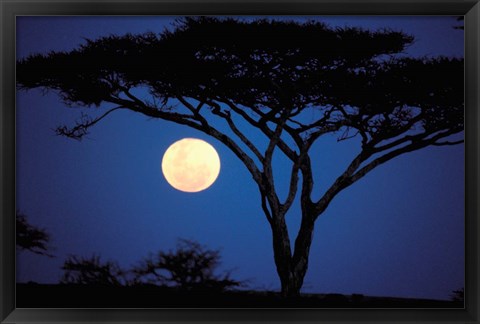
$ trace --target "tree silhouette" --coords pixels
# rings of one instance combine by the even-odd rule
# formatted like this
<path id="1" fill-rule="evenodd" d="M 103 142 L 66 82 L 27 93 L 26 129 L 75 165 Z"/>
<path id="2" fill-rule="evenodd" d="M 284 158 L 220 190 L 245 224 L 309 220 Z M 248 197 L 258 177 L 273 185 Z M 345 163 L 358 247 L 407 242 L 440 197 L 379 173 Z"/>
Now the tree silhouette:
<path id="1" fill-rule="evenodd" d="M 241 282 L 231 279 L 229 273 L 218 275 L 214 273 L 220 262 L 220 251 L 208 249 L 196 242 L 182 239 L 178 243 L 175 251 L 164 252 L 160 251 L 143 259 L 137 266 L 124 270 L 114 261 L 102 261 L 100 256 L 94 254 L 90 257 L 80 257 L 72 255 L 66 259 L 62 268 L 64 273 L 59 283 L 64 284 L 76 284 L 100 286 L 136 286 L 146 284 L 162 286 L 176 287 L 187 290 L 198 289 L 222 291 L 230 287 L 240 286 Z"/>
<path id="2" fill-rule="evenodd" d="M 65 260 L 62 270 L 64 270 L 64 274 L 60 281 L 61 284 L 77 284 L 101 286 L 123 286 L 128 284 L 128 280 L 126 278 L 126 272 L 120 268 L 120 267 L 116 262 L 112 261 L 103 262 L 97 254 L 87 258 L 85 258 L 72 255 Z"/>
<path id="3" fill-rule="evenodd" d="M 52 255 L 47 252 L 49 248 L 48 244 L 50 240 L 50 235 L 43 229 L 38 228 L 30 224 L 27 219 L 26 215 L 23 214 L 17 210 L 16 215 L 16 246 L 22 250 L 27 250 L 36 254 L 44 255 L 52 257 Z"/>
<path id="4" fill-rule="evenodd" d="M 190 17 L 177 20 L 172 31 L 166 30 L 159 35 L 152 33 L 138 35 L 110 36 L 91 41 L 70 52 L 54 52 L 44 55 L 33 55 L 17 62 L 17 80 L 19 89 L 41 88 L 55 90 L 66 104 L 93 107 L 108 103 L 110 109 L 97 117 L 83 116 L 74 126 L 59 126 L 56 133 L 80 140 L 91 127 L 116 110 L 127 109 L 147 116 L 185 125 L 209 135 L 226 145 L 245 165 L 259 189 L 262 209 L 272 230 L 274 258 L 284 296 L 299 295 L 308 266 L 309 251 L 315 222 L 337 194 L 359 180 L 378 166 L 400 155 L 426 147 L 458 144 L 463 141 L 450 137 L 463 131 L 463 59 L 441 57 L 429 58 L 411 58 L 401 54 L 414 40 L 410 35 L 390 30 L 371 31 L 358 28 L 331 28 L 320 22 L 299 23 L 287 21 L 263 20 L 246 21 L 208 17 Z M 318 200 L 312 197 L 314 181 L 309 151 L 319 138 L 330 134 L 336 136 L 338 141 L 351 140 L 359 144 L 358 153 Z M 290 184 L 286 197 L 279 197 L 274 177 L 272 162 L 274 154 L 283 154 L 291 163 Z M 285 217 L 299 193 L 301 224 L 293 246 L 289 238 Z M 251 136 L 258 130 L 264 137 L 263 142 Z"/>
<path id="5" fill-rule="evenodd" d="M 136 275 L 137 282 L 144 282 L 159 285 L 173 286 L 188 290 L 197 289 L 215 290 L 222 291 L 230 287 L 240 286 L 241 282 L 231 279 L 229 273 L 224 274 L 220 276 L 214 273 L 220 262 L 220 252 L 217 250 L 212 250 L 208 249 L 196 242 L 182 239 L 177 245 L 176 250 L 167 252 L 161 251 L 144 259 L 133 271 Z"/>

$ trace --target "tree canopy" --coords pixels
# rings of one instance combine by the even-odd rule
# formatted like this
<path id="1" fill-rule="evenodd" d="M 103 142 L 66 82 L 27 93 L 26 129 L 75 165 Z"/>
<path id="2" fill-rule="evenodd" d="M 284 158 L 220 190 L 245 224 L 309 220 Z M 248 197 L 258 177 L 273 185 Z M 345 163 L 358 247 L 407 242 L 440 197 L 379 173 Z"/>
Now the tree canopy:
<path id="1" fill-rule="evenodd" d="M 260 119 L 254 120 L 259 127 L 262 121 L 278 121 L 278 113 L 288 109 L 286 125 L 288 131 L 309 138 L 306 134 L 338 130 L 344 127 L 355 129 L 363 136 L 376 142 L 392 137 L 385 133 L 397 133 L 421 125 L 431 131 L 453 128 L 457 131 L 463 127 L 463 60 L 447 58 L 409 58 L 396 56 L 414 41 L 412 37 L 396 31 L 383 30 L 374 32 L 357 28 L 331 28 L 320 22 L 299 23 L 267 20 L 243 21 L 205 17 L 180 19 L 174 31 L 166 31 L 161 34 L 147 33 L 140 35 L 109 36 L 95 40 L 86 40 L 86 44 L 70 52 L 53 52 L 46 55 L 37 54 L 20 61 L 17 66 L 17 81 L 20 88 L 26 89 L 36 87 L 57 90 L 67 104 L 91 105 L 98 106 L 103 102 L 112 102 L 121 105 L 134 103 L 139 111 L 146 109 L 156 110 L 158 116 L 201 127 L 195 117 L 167 112 L 175 108 L 170 99 L 192 99 L 210 106 L 215 113 L 226 119 L 225 111 L 235 111 L 252 122 L 250 114 L 255 113 Z M 295 118 L 306 108 L 322 110 L 326 117 L 300 126 Z M 137 100 L 132 93 L 136 87 L 146 87 L 152 96 L 150 100 Z M 73 130 L 64 128 L 62 132 L 77 138 L 84 134 L 85 127 Z"/>

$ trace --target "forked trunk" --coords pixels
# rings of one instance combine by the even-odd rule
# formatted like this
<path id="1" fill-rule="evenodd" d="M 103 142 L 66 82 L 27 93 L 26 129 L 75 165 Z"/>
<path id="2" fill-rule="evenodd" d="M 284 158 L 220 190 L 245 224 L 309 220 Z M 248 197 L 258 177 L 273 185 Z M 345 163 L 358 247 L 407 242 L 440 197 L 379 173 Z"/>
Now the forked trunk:
<path id="1" fill-rule="evenodd" d="M 292 256 L 290 241 L 284 218 L 280 217 L 278 221 L 272 224 L 273 243 L 274 257 L 277 270 L 281 283 L 281 294 L 285 297 L 295 297 L 299 295 L 308 266 L 308 262 L 309 250 L 311 245 L 313 229 L 313 222 L 307 222 L 303 221 L 296 240 L 294 252 Z"/>

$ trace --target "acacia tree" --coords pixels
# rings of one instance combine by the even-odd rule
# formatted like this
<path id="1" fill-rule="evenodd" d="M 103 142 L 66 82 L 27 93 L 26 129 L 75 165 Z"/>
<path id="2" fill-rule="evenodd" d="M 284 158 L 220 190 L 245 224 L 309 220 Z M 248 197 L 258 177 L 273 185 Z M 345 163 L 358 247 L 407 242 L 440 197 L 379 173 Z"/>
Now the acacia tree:
<path id="1" fill-rule="evenodd" d="M 271 228 L 275 264 L 281 283 L 282 295 L 290 296 L 299 294 L 307 268 L 315 221 L 327 208 L 334 197 L 378 166 L 402 154 L 429 146 L 453 145 L 463 141 L 450 138 L 463 130 L 463 59 L 443 58 L 408 58 L 401 52 L 414 41 L 412 36 L 389 30 L 372 31 L 359 28 L 331 28 L 320 22 L 301 23 L 269 20 L 246 21 L 208 17 L 191 17 L 178 20 L 172 29 L 159 34 L 147 33 L 138 35 L 110 36 L 88 41 L 71 52 L 54 52 L 44 55 L 33 55 L 17 62 L 17 80 L 19 89 L 42 88 L 56 90 L 65 104 L 96 108 L 106 103 L 115 105 L 105 112 L 94 117 L 84 115 L 73 126 L 59 126 L 57 134 L 79 139 L 94 125 L 116 110 L 126 109 L 150 117 L 185 125 L 209 135 L 226 145 L 247 168 L 259 189 L 262 209 Z M 339 141 L 350 139 L 358 143 L 358 153 L 318 200 L 312 197 L 314 182 L 311 163 L 311 147 L 319 138 L 333 133 Z M 284 155 L 291 163 L 290 183 L 286 197 L 280 197 L 274 179 L 272 161 L 274 153 Z M 301 224 L 293 246 L 289 238 L 285 217 L 298 193 L 300 197 Z M 250 134 L 258 130 L 266 141 L 259 141 Z"/>
<path id="2" fill-rule="evenodd" d="M 135 275 L 135 280 L 139 283 L 145 282 L 161 286 L 172 286 L 190 290 L 197 289 L 215 290 L 222 291 L 235 286 L 240 286 L 242 282 L 231 279 L 228 272 L 221 275 L 216 274 L 215 271 L 221 260 L 220 251 L 208 249 L 197 242 L 181 239 L 178 243 L 175 251 L 160 251 L 143 259 L 132 271 Z"/>

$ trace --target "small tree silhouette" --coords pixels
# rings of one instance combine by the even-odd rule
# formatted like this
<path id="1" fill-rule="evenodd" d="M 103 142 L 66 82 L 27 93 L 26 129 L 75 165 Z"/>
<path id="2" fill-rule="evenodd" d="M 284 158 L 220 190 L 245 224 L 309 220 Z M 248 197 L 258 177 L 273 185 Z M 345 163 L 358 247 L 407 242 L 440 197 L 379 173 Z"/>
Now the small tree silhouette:
<path id="1" fill-rule="evenodd" d="M 43 229 L 38 228 L 30 224 L 27 219 L 26 215 L 23 214 L 17 210 L 16 215 L 16 245 L 19 249 L 23 250 L 27 250 L 36 254 L 49 256 L 50 257 L 54 257 L 46 251 L 49 249 L 48 244 L 50 240 L 50 235 Z"/>
<path id="2" fill-rule="evenodd" d="M 133 270 L 136 276 L 138 282 L 144 282 L 159 285 L 173 286 L 188 290 L 197 289 L 218 290 L 222 291 L 228 288 L 241 285 L 241 282 L 231 279 L 228 272 L 218 276 L 214 273 L 220 262 L 220 251 L 207 249 L 198 243 L 190 240 L 181 239 L 178 243 L 175 251 L 164 252 L 160 251 L 155 255 L 148 256 Z"/>
<path id="3" fill-rule="evenodd" d="M 81 284 L 90 285 L 113 286 L 123 286 L 128 284 L 128 280 L 126 278 L 126 272 L 122 270 L 116 262 L 112 261 L 102 262 L 99 256 L 93 255 L 89 258 L 85 258 L 72 255 L 67 258 L 62 267 L 64 274 L 60 282 L 63 284 Z"/>

